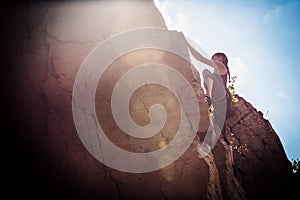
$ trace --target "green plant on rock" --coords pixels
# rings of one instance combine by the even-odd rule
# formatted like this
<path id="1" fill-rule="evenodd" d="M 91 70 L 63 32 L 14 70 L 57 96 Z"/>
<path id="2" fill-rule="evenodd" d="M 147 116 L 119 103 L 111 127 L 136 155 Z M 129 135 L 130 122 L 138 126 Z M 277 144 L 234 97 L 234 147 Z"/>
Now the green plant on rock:
<path id="1" fill-rule="evenodd" d="M 293 171 L 295 174 L 299 174 L 300 172 L 300 160 L 298 159 L 294 160 L 296 159 L 292 159 L 292 167 Z"/>
<path id="2" fill-rule="evenodd" d="M 238 102 L 238 100 L 235 96 L 235 84 L 237 76 L 231 76 L 229 81 L 229 85 L 227 87 L 232 96 L 232 102 L 234 103 Z"/>

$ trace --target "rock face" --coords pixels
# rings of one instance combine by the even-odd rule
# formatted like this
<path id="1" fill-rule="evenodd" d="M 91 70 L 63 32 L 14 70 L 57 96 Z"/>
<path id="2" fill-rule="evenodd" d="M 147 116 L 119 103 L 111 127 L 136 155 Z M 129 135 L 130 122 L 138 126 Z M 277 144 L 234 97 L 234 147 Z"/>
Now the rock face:
<path id="1" fill-rule="evenodd" d="M 33 198 L 116 199 L 256 199 L 262 197 L 277 196 L 286 192 L 281 184 L 288 182 L 291 174 L 291 167 L 278 137 L 267 120 L 240 96 L 234 106 L 235 114 L 227 120 L 227 134 L 233 143 L 232 148 L 227 146 L 221 138 L 211 153 L 203 159 L 199 159 L 196 149 L 197 141 L 193 142 L 186 152 L 175 162 L 167 167 L 153 172 L 143 173 L 128 173 L 117 171 L 102 164 L 93 157 L 84 146 L 78 136 L 74 123 L 72 112 L 72 93 L 75 77 L 83 60 L 94 47 L 112 35 L 129 29 L 141 27 L 158 27 L 165 28 L 164 20 L 152 1 L 108 1 L 92 2 L 76 1 L 60 3 L 17 3 L 13 5 L 5 5 L 2 18 L 7 28 L 2 37 L 1 81 L 1 105 L 3 105 L 4 123 L 8 129 L 5 139 L 6 143 L 7 173 L 6 186 L 17 190 L 25 196 Z M 121 147 L 129 151 L 140 152 L 153 151 L 165 145 L 174 137 L 180 118 L 179 100 L 167 88 L 152 84 L 145 85 L 134 92 L 129 105 L 131 117 L 138 125 L 146 125 L 149 121 L 148 113 L 151 106 L 156 103 L 163 104 L 168 114 L 166 125 L 157 135 L 149 140 L 138 140 L 124 135 L 113 120 L 109 102 L 114 85 L 120 76 L 138 64 L 157 62 L 172 66 L 186 78 L 196 94 L 201 116 L 197 135 L 203 138 L 209 123 L 206 104 L 201 86 L 198 72 L 183 59 L 168 53 L 149 49 L 129 53 L 114 61 L 98 84 L 95 105 L 97 116 L 107 133 L 107 137 Z M 9 24 L 3 19 L 10 19 Z"/>
<path id="2" fill-rule="evenodd" d="M 288 161 L 278 135 L 276 134 L 268 120 L 264 119 L 262 113 L 257 111 L 252 105 L 241 97 L 237 97 L 239 101 L 234 104 L 235 114 L 227 120 L 227 130 L 228 136 L 233 141 L 234 162 L 236 169 L 236 176 L 247 193 L 248 198 L 251 199 L 265 198 L 285 196 L 290 186 L 289 184 L 291 180 L 291 166 Z M 283 185 L 284 182 L 287 185 Z"/>

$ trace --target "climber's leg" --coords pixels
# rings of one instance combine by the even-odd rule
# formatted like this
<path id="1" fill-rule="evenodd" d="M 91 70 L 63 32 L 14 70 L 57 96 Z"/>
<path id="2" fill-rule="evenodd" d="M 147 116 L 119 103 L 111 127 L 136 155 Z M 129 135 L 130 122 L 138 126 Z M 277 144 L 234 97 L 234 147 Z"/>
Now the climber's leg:
<path id="1" fill-rule="evenodd" d="M 218 126 L 221 131 L 221 132 L 223 136 L 223 138 L 227 145 L 231 145 L 230 141 L 229 140 L 227 137 L 226 132 L 226 107 L 225 109 L 223 108 L 218 108 L 221 106 L 215 105 L 214 110 L 214 122 L 216 126 Z"/>
<path id="2" fill-rule="evenodd" d="M 207 69 L 204 69 L 202 72 L 204 82 L 204 86 L 206 95 L 207 96 L 210 98 L 211 98 L 213 83 L 213 76 L 212 78 L 213 74 Z"/>

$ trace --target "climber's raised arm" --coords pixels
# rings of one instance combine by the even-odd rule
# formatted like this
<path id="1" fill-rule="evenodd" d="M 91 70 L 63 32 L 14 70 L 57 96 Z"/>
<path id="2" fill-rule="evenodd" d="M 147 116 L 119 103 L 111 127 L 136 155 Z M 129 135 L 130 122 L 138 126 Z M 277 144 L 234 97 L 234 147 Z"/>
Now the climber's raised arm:
<path id="1" fill-rule="evenodd" d="M 195 58 L 199 61 L 205 64 L 214 68 L 217 74 L 218 74 L 222 75 L 227 73 L 227 69 L 225 65 L 222 63 L 218 61 L 216 61 L 210 60 L 201 55 L 198 51 L 194 49 L 194 48 L 186 39 L 182 32 L 179 32 L 182 34 L 183 38 L 187 45 L 191 53 L 194 57 Z"/>

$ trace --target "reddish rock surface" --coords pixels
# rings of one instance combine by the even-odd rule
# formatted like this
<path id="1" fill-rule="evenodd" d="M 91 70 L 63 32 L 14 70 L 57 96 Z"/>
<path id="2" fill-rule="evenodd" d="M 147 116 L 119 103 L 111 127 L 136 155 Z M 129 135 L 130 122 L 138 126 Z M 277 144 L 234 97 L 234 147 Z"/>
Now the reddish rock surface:
<path id="1" fill-rule="evenodd" d="M 275 197 L 283 197 L 289 194 L 285 187 L 289 186 L 291 178 L 291 165 L 287 158 L 282 145 L 278 136 L 273 129 L 269 121 L 263 118 L 263 114 L 255 109 L 251 104 L 241 97 L 237 96 L 239 101 L 233 104 L 235 112 L 233 116 L 227 120 L 227 133 L 233 144 L 234 161 L 236 173 L 236 176 L 246 191 L 249 199 L 253 199 Z"/>
<path id="2" fill-rule="evenodd" d="M 5 29 L 1 38 L 2 47 L 1 56 L 1 104 L 4 108 L 2 121 L 7 129 L 4 139 L 6 164 L 4 169 L 6 188 L 16 191 L 9 194 L 12 198 L 19 195 L 32 198 L 119 199 L 254 199 L 262 197 L 275 197 L 286 192 L 281 183 L 288 183 L 291 172 L 291 167 L 280 141 L 270 124 L 261 114 L 240 96 L 234 106 L 235 114 L 227 120 L 227 133 L 233 144 L 232 149 L 220 140 L 210 154 L 203 159 L 199 159 L 196 150 L 196 142 L 175 162 L 169 166 L 157 171 L 141 174 L 123 173 L 105 166 L 95 159 L 84 147 L 76 131 L 72 114 L 72 90 L 76 73 L 87 54 L 98 44 L 113 34 L 133 28 L 150 26 L 165 28 L 164 20 L 152 1 L 129 1 L 134 3 L 116 1 L 112 3 L 107 1 L 86 3 L 82 0 L 68 3 L 20 3 L 4 5 L 1 15 Z M 154 85 L 145 86 L 135 92 L 131 100 L 130 109 L 132 117 L 139 124 L 147 123 L 146 112 L 153 103 L 161 103 L 166 105 L 166 110 L 172 113 L 169 117 L 169 122 L 159 135 L 148 141 L 140 141 L 138 146 L 136 140 L 123 136 L 111 119 L 110 107 L 106 100 L 109 96 L 115 81 L 102 79 L 103 84 L 97 87 L 96 108 L 98 117 L 108 131 L 110 139 L 125 149 L 141 152 L 155 150 L 162 138 L 172 139 L 177 125 L 172 125 L 178 118 L 178 103 L 172 94 L 165 88 Z M 201 118 L 198 134 L 203 137 L 208 126 L 207 108 L 197 72 L 185 62 L 170 54 L 163 55 L 158 51 L 145 50 L 130 54 L 131 65 L 125 65 L 122 59 L 115 61 L 116 67 L 126 71 L 133 65 L 137 64 L 142 56 L 146 56 L 143 62 L 156 61 L 165 62 L 183 74 L 193 87 L 197 95 L 201 113 Z M 106 70 L 107 77 L 118 78 L 120 70 L 112 71 Z M 146 109 L 138 107 L 142 102 Z"/>

